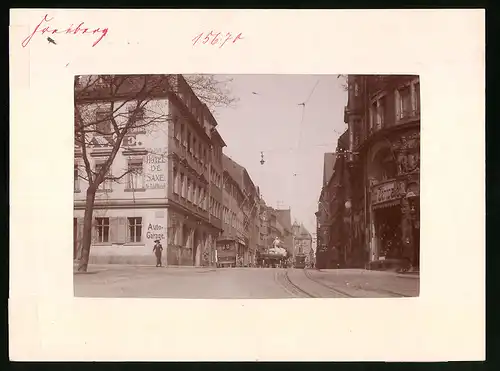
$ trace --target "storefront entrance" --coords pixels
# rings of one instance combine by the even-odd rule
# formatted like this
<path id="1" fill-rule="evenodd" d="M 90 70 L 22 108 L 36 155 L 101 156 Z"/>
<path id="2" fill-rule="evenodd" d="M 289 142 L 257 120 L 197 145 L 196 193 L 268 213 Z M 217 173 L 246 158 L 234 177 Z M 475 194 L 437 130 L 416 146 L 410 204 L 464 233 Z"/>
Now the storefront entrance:
<path id="1" fill-rule="evenodd" d="M 379 253 L 379 257 L 384 257 L 388 259 L 401 259 L 403 254 L 402 247 L 402 238 L 401 223 L 402 215 L 400 205 L 396 204 L 391 206 L 379 208 L 375 210 L 375 220 L 377 240 L 378 249 Z"/>

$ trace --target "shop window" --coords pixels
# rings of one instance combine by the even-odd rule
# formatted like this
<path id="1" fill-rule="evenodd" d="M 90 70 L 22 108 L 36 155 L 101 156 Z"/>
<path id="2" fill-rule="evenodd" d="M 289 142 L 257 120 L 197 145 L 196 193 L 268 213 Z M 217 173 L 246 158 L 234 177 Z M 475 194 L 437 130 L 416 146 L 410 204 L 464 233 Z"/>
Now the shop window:
<path id="1" fill-rule="evenodd" d="M 128 164 L 127 185 L 127 189 L 144 189 L 144 182 L 143 163 L 142 159 L 137 159 L 135 160 L 130 160 Z"/>
<path id="2" fill-rule="evenodd" d="M 142 234 L 142 217 L 129 217 L 128 220 L 128 242 L 137 243 L 137 242 L 141 242 Z"/>
<path id="3" fill-rule="evenodd" d="M 105 217 L 105 218 L 101 217 L 100 218 L 96 218 L 96 242 L 99 243 L 105 243 L 109 242 L 109 229 L 110 227 L 109 218 Z"/>
<path id="4" fill-rule="evenodd" d="M 111 173 L 109 168 L 108 168 L 103 181 L 99 184 L 98 189 L 101 190 L 106 191 L 110 191 L 112 188 L 111 184 L 112 186 Z M 95 177 L 97 177 L 99 173 L 104 169 L 102 168 L 106 165 L 103 163 L 96 163 L 95 166 Z"/>

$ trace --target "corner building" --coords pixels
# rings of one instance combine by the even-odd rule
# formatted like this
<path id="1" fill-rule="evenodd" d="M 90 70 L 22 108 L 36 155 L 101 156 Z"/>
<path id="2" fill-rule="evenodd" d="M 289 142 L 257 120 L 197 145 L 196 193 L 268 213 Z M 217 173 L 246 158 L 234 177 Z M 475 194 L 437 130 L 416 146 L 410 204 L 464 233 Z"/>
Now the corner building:
<path id="1" fill-rule="evenodd" d="M 418 268 L 420 263 L 420 85 L 418 76 L 408 75 L 348 75 L 348 103 L 345 109 L 344 121 L 348 124 L 349 138 L 349 153 L 348 157 L 350 181 L 350 198 L 352 205 L 352 216 L 351 235 L 354 256 L 367 262 L 384 258 L 407 259 L 412 263 L 413 267 Z"/>
<path id="2" fill-rule="evenodd" d="M 217 149 L 224 145 L 215 128 L 217 124 L 206 106 L 199 100 L 181 75 L 168 75 L 170 86 L 150 99 L 145 109 L 170 117 L 153 129 L 136 130 L 127 135 L 110 169 L 111 174 L 121 174 L 125 170 L 135 170 L 118 182 L 103 181 L 97 193 L 94 207 L 90 263 L 154 264 L 155 259 L 152 251 L 154 240 L 159 239 L 164 247 L 163 265 L 214 265 L 215 242 L 221 231 L 222 195 L 213 191 L 221 186 L 219 165 L 213 173 L 211 161 L 219 155 Z M 83 170 L 82 149 L 75 146 L 74 183 L 74 258 L 78 260 L 82 235 L 87 183 L 79 176 Z M 99 115 L 111 115 L 108 95 L 96 85 L 96 90 L 74 103 L 87 107 L 89 112 L 98 119 Z M 92 167 L 97 170 L 111 152 L 111 147 L 106 137 L 96 134 L 87 150 Z M 121 101 L 128 101 L 137 92 L 132 84 L 122 86 Z M 135 105 L 132 100 L 121 108 L 118 117 L 127 117 L 127 105 Z M 101 124 L 100 132 L 108 131 L 110 123 L 104 120 Z M 209 210 L 210 200 L 214 200 L 211 214 Z M 217 144 L 213 153 L 213 137 Z"/>

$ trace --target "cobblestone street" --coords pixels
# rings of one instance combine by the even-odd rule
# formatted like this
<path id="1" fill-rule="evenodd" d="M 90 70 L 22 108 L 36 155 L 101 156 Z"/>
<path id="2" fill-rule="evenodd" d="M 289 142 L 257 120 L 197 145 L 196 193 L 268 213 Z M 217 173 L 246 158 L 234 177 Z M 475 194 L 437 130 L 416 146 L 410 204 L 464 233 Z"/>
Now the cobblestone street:
<path id="1" fill-rule="evenodd" d="M 75 296 L 84 297 L 115 297 L 217 299 L 249 299 L 282 298 L 340 298 L 359 297 L 366 298 L 419 296 L 419 276 L 401 275 L 389 272 L 357 270 L 331 270 L 260 268 L 226 268 L 222 269 L 208 268 L 174 267 L 160 268 L 144 266 L 107 265 L 89 266 L 89 273 L 74 275 Z"/>

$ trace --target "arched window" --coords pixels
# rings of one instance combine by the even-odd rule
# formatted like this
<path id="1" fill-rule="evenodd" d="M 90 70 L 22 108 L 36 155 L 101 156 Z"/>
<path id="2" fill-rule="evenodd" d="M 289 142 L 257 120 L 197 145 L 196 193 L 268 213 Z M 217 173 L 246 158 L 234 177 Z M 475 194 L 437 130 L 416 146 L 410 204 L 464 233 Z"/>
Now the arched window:
<path id="1" fill-rule="evenodd" d="M 378 181 L 383 181 L 395 178 L 397 174 L 397 167 L 393 152 L 387 147 L 380 150 L 375 156 L 373 162 L 374 167 L 373 177 Z"/>

